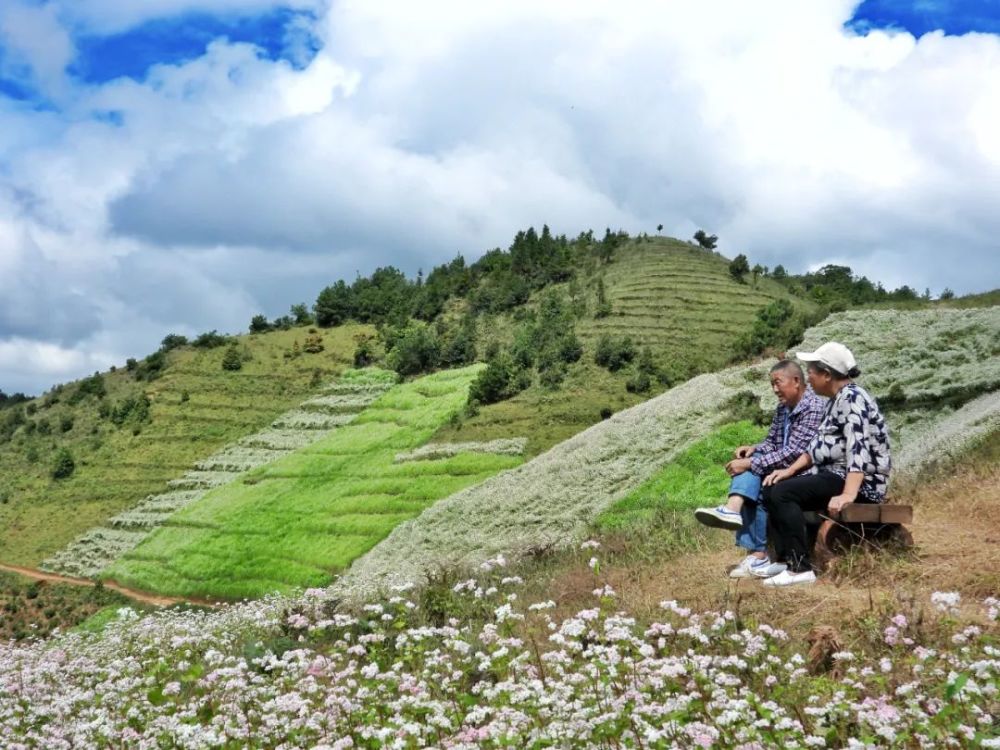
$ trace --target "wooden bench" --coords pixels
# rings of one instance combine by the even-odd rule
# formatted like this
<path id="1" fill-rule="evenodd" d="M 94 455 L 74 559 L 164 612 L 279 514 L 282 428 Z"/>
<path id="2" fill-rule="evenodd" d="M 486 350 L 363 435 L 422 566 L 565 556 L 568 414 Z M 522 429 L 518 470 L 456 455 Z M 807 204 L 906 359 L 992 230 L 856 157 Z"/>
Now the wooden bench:
<path id="1" fill-rule="evenodd" d="M 808 530 L 815 535 L 813 543 L 812 564 L 819 570 L 824 570 L 835 556 L 860 544 L 868 544 L 878 548 L 892 545 L 909 549 L 913 544 L 912 534 L 902 525 L 912 521 L 913 513 L 912 506 L 891 504 L 850 503 L 842 507 L 836 518 L 820 512 L 808 511 L 804 513 Z"/>

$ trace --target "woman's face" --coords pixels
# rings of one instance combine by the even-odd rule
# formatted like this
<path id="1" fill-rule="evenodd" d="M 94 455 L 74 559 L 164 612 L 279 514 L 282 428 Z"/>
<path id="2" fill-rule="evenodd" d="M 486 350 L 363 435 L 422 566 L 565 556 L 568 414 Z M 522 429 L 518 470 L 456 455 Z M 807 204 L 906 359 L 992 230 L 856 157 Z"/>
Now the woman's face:
<path id="1" fill-rule="evenodd" d="M 816 368 L 812 363 L 807 366 L 807 379 L 814 392 L 818 395 L 828 397 L 835 395 L 832 376 L 827 372 L 822 371 Z"/>

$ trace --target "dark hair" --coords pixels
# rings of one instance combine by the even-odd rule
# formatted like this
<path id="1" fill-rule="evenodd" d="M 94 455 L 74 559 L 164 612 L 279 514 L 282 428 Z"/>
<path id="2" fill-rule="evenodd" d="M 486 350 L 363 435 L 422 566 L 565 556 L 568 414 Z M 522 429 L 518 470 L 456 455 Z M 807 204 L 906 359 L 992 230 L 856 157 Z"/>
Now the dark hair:
<path id="1" fill-rule="evenodd" d="M 798 378 L 801 383 L 805 383 L 805 376 L 801 367 L 797 362 L 787 359 L 782 359 L 770 368 L 769 373 L 772 374 L 779 371 L 791 370 Z"/>
<path id="2" fill-rule="evenodd" d="M 846 374 L 839 371 L 829 366 L 817 361 L 811 361 L 808 366 L 819 372 L 825 373 L 836 379 L 842 380 L 850 378 L 855 378 L 861 374 L 861 370 L 856 366 L 852 367 Z"/>

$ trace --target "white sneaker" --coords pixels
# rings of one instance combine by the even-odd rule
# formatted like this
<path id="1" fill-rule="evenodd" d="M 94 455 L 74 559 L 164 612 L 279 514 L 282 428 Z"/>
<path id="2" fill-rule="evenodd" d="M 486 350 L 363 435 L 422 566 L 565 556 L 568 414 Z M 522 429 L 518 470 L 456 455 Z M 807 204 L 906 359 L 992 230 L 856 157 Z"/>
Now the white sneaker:
<path id="1" fill-rule="evenodd" d="M 785 571 L 788 566 L 784 563 L 771 563 L 769 560 L 766 564 L 751 567 L 751 574 L 759 578 L 771 578 Z"/>
<path id="2" fill-rule="evenodd" d="M 770 587 L 789 586 L 803 584 L 814 584 L 816 580 L 815 574 L 812 570 L 798 573 L 793 573 L 786 570 L 777 575 L 768 579 L 763 582 L 763 586 Z"/>
<path id="3" fill-rule="evenodd" d="M 701 523 L 710 527 L 737 530 L 741 528 L 743 524 L 741 512 L 728 510 L 725 506 L 720 505 L 714 508 L 703 507 L 695 510 L 695 517 Z"/>
<path id="4" fill-rule="evenodd" d="M 759 558 L 753 555 L 748 555 L 736 566 L 730 570 L 729 577 L 734 579 L 739 578 L 747 578 L 756 575 L 755 571 L 771 565 L 769 557 Z"/>

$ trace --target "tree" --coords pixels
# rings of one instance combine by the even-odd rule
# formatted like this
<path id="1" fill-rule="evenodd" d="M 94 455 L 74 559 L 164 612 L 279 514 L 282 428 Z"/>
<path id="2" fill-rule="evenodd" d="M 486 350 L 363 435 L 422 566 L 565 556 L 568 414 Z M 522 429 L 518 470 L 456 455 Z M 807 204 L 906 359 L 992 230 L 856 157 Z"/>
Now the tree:
<path id="1" fill-rule="evenodd" d="M 709 250 L 714 250 L 716 247 L 718 239 L 717 235 L 709 235 L 704 232 L 705 231 L 700 229 L 693 234 L 693 239 L 703 248 Z"/>
<path id="2" fill-rule="evenodd" d="M 75 470 L 75 462 L 71 453 L 67 448 L 63 447 L 57 452 L 53 466 L 52 473 L 53 479 L 62 479 L 67 478 L 72 475 Z"/>
<path id="3" fill-rule="evenodd" d="M 388 359 L 389 366 L 402 376 L 412 375 L 431 370 L 438 365 L 440 358 L 440 345 L 434 329 L 421 322 L 414 321 L 391 332 L 387 345 L 391 344 Z"/>
<path id="4" fill-rule="evenodd" d="M 779 264 L 773 269 L 772 275 L 774 279 L 780 281 L 786 279 L 788 275 L 786 270 L 783 265 Z"/>
<path id="5" fill-rule="evenodd" d="M 611 306 L 607 299 L 603 277 L 599 277 L 597 285 L 597 304 L 595 312 L 595 318 L 600 318 L 607 317 L 611 312 Z"/>
<path id="6" fill-rule="evenodd" d="M 752 269 L 753 285 L 756 289 L 757 280 L 765 271 L 764 267 L 759 264 L 755 264 Z"/>
<path id="7" fill-rule="evenodd" d="M 337 326 L 345 322 L 352 316 L 353 308 L 353 293 L 343 280 L 338 280 L 336 283 L 323 289 L 320 293 L 314 306 L 316 324 L 323 327 Z"/>
<path id="8" fill-rule="evenodd" d="M 235 344 L 232 344 L 226 351 L 223 357 L 221 366 L 224 371 L 239 371 L 242 367 L 242 359 L 239 350 Z"/>
<path id="9" fill-rule="evenodd" d="M 161 341 L 161 350 L 165 352 L 187 345 L 188 343 L 187 337 L 177 334 L 169 334 Z"/>
<path id="10" fill-rule="evenodd" d="M 940 299 L 943 300 L 950 300 L 955 297 L 955 293 L 950 288 L 946 288 L 941 292 Z"/>
<path id="11" fill-rule="evenodd" d="M 662 232 L 663 228 L 664 225 L 661 223 L 657 225 L 657 232 L 658 234 Z"/>
<path id="12" fill-rule="evenodd" d="M 749 264 L 747 258 L 744 254 L 740 254 L 729 264 L 729 271 L 732 277 L 739 283 L 745 283 L 743 278 L 750 270 Z"/>
<path id="13" fill-rule="evenodd" d="M 258 314 L 252 317 L 249 327 L 249 331 L 252 333 L 260 333 L 269 331 L 271 327 L 266 316 L 262 314 Z"/>
<path id="14" fill-rule="evenodd" d="M 295 324 L 300 326 L 305 325 L 311 325 L 315 322 L 307 307 L 306 303 L 300 303 L 291 305 L 290 312 Z"/>

